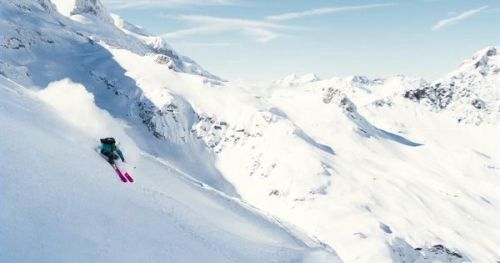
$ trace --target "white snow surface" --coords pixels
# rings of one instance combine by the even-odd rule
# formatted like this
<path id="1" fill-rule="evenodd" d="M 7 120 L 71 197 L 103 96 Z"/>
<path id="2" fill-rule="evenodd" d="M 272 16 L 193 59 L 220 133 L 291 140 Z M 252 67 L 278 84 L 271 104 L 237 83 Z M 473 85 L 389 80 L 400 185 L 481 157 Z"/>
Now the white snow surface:
<path id="1" fill-rule="evenodd" d="M 0 76 L 0 128 L 2 132 L 0 143 L 1 168 L 0 183 L 2 202 L 0 213 L 0 261 L 5 262 L 298 262 L 336 262 L 337 258 L 332 250 L 301 234 L 292 228 L 286 228 L 278 221 L 233 198 L 227 196 L 178 171 L 164 162 L 140 151 L 123 130 L 123 126 L 106 112 L 96 107 L 92 96 L 81 86 L 66 80 L 51 84 L 44 90 L 34 93 Z M 135 155 L 134 167 L 122 165 L 122 169 L 129 170 L 137 180 L 134 184 L 126 185 L 119 183 L 110 166 L 89 146 L 96 132 L 110 128 L 123 145 L 127 157 Z M 66 97 L 65 103 L 54 96 Z"/>
<path id="2" fill-rule="evenodd" d="M 335 251 L 343 262 L 500 262 L 500 211 L 499 110 L 499 46 L 480 50 L 453 72 L 434 82 L 400 75 L 373 79 L 362 76 L 322 79 L 313 74 L 292 75 L 264 86 L 253 86 L 238 82 L 227 82 L 204 70 L 192 60 L 178 54 L 164 41 L 106 11 L 97 0 L 58 1 L 16 1 L 0 0 L 0 73 L 2 92 L 0 104 L 2 199 L 0 238 L 9 245 L 0 249 L 0 258 L 15 262 L 37 256 L 52 262 L 63 262 L 76 254 L 92 261 L 133 261 L 141 256 L 152 262 L 197 262 L 208 257 L 216 262 L 336 262 Z M 136 183 L 122 186 L 109 167 L 94 151 L 99 137 L 115 136 L 121 143 Z M 116 256 L 109 251 L 118 242 L 124 253 Z M 56 244 L 64 244 L 69 247 L 65 253 L 55 254 Z M 32 251 L 27 254 L 15 253 L 21 249 Z M 257 209 L 279 220 L 263 216 Z"/>
<path id="3" fill-rule="evenodd" d="M 22 67 L 14 64 L 23 60 L 9 60 L 8 47 L 2 47 L 2 63 L 15 68 L 9 72 L 2 71 L 0 78 L 0 193 L 2 201 L 0 212 L 0 262 L 7 262 L 339 262 L 335 252 L 329 247 L 268 215 L 193 178 L 172 165 L 176 160 L 161 157 L 138 147 L 136 140 L 145 133 L 152 144 L 157 139 L 149 133 L 131 132 L 134 128 L 125 120 L 126 110 L 119 118 L 111 112 L 97 106 L 99 99 L 90 87 L 76 81 L 79 65 L 62 72 L 69 77 L 50 81 L 52 74 L 58 74 L 57 70 L 50 72 L 51 65 L 46 65 L 45 88 L 31 73 L 36 74 L 36 70 L 23 71 L 15 70 Z M 122 170 L 128 170 L 137 180 L 129 185 L 121 183 L 113 170 L 94 149 L 103 135 L 114 135 L 120 143 L 128 162 L 120 165 Z M 37 19 L 55 17 L 69 24 L 74 23 L 55 14 L 48 14 L 35 3 L 26 2 L 22 8 L 8 1 L 2 1 L 2 15 L 20 10 L 39 15 Z M 53 50 L 46 51 L 33 45 L 22 50 L 37 58 L 49 56 Z M 70 32 L 52 34 L 58 43 L 48 47 L 68 48 L 59 37 Z M 100 59 L 99 54 L 90 52 L 87 56 L 97 56 L 89 59 Z M 26 72 L 30 72 L 29 76 L 19 77 Z M 24 27 L 25 32 L 34 28 Z M 65 56 L 59 63 L 70 58 Z M 89 78 L 94 73 L 87 72 Z M 120 109 L 120 105 L 111 105 Z M 170 150 L 173 156 L 176 150 Z"/>

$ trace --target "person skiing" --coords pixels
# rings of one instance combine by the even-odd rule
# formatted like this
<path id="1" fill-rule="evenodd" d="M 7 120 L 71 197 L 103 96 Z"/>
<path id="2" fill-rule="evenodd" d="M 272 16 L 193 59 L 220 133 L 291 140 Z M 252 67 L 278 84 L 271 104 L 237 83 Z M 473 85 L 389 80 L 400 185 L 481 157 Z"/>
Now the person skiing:
<path id="1" fill-rule="evenodd" d="M 125 160 L 123 154 L 119 148 L 117 147 L 115 139 L 111 137 L 101 139 L 100 140 L 102 144 L 100 147 L 100 153 L 107 157 L 110 164 L 113 165 L 118 158 L 118 157 L 123 161 L 121 162 L 125 162 Z"/>

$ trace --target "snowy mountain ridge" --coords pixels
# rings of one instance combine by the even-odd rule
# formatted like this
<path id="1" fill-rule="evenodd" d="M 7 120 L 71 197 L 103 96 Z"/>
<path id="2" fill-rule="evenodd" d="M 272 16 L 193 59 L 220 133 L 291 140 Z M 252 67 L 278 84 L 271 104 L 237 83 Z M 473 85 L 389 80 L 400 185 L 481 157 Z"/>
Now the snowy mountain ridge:
<path id="1" fill-rule="evenodd" d="M 422 79 L 400 76 L 378 79 L 363 77 L 320 79 L 313 74 L 302 76 L 292 75 L 267 87 L 251 89 L 229 81 L 225 82 L 204 70 L 193 61 L 178 54 L 160 38 L 150 36 L 142 29 L 106 12 L 98 1 L 53 1 L 57 5 L 71 3 L 63 15 L 57 13 L 49 1 L 18 1 L 0 0 L 2 4 L 0 26 L 0 74 L 29 92 L 36 92 L 54 111 L 50 114 L 43 110 L 40 114 L 62 118 L 65 123 L 76 127 L 70 134 L 83 133 L 64 140 L 77 140 L 87 162 L 97 165 L 89 151 L 103 133 L 112 133 L 123 145 L 124 150 L 143 177 L 136 180 L 140 188 L 134 198 L 154 214 L 156 210 L 147 203 L 160 204 L 169 198 L 158 198 L 169 194 L 173 197 L 186 195 L 162 183 L 154 187 L 157 198 L 143 197 L 140 192 L 149 193 L 156 181 L 176 181 L 168 171 L 181 171 L 173 174 L 186 174 L 215 189 L 245 202 L 317 238 L 335 250 L 344 262 L 490 262 L 499 259 L 497 218 L 500 202 L 496 181 L 499 164 L 495 148 L 495 115 L 498 110 L 498 99 L 494 91 L 499 62 L 495 47 L 485 49 L 441 80 L 429 83 Z M 297 253 L 270 248 L 269 261 L 304 261 L 312 247 L 319 247 L 321 256 L 310 257 L 310 262 L 332 262 L 336 254 L 326 246 L 299 246 Z M 16 123 L 15 119 L 8 118 L 8 112 L 20 113 L 29 103 L 17 102 L 12 106 L 1 108 L 7 123 Z M 242 255 L 235 246 L 228 261 L 257 260 L 256 254 Z M 116 121 L 92 121 L 94 109 L 98 109 Z M 225 246 L 228 237 L 223 234 L 217 242 L 217 234 L 207 238 L 217 246 Z M 39 123 L 18 122 L 29 130 L 38 130 Z M 33 144 L 49 156 L 58 156 L 34 140 Z M 10 158 L 26 155 L 39 163 L 45 160 L 21 151 Z M 195 253 L 184 262 L 191 262 L 208 252 Z M 270 245 L 258 237 L 259 249 Z M 195 220 L 190 227 L 205 231 Z M 0 126 L 12 135 L 19 131 Z M 213 216 L 209 205 L 204 216 Z M 80 107 L 80 98 L 90 98 Z M 56 176 L 64 174 L 51 166 Z M 58 176 L 58 183 L 64 184 L 63 177 Z M 15 162 L 9 171 L 18 169 Z M 291 244 L 288 238 L 281 244 Z M 123 206 L 121 199 L 113 200 Z M 9 179 L 17 174 L 9 172 Z M 175 211 L 167 215 L 175 218 Z M 195 210 L 203 205 L 197 202 Z M 98 172 L 85 169 L 85 173 Z"/>
<path id="2" fill-rule="evenodd" d="M 491 46 L 483 49 L 475 53 L 471 58 L 464 61 L 458 69 L 437 80 L 430 83 L 423 79 L 413 78 L 402 76 L 394 76 L 386 78 L 380 78 L 370 79 L 364 76 L 356 76 L 341 78 L 336 77 L 322 81 L 314 85 L 325 88 L 327 86 L 338 87 L 353 96 L 357 92 L 365 91 L 364 95 L 369 96 L 374 95 L 379 97 L 372 98 L 374 103 L 390 100 L 391 97 L 402 96 L 415 102 L 424 104 L 432 110 L 449 112 L 459 122 L 473 123 L 479 125 L 483 122 L 494 123 L 496 114 L 499 110 L 496 98 L 491 90 L 495 85 L 499 70 L 499 56 L 497 52 L 500 46 Z M 302 85 L 320 80 L 312 73 L 301 76 L 290 75 L 281 80 L 272 82 L 270 86 L 279 86 L 284 87 Z"/>
<path id="3" fill-rule="evenodd" d="M 89 19 L 97 18 L 109 24 L 113 24 L 127 34 L 132 35 L 134 38 L 130 38 L 131 44 L 120 43 L 124 48 L 131 49 L 137 52 L 145 52 L 155 56 L 155 60 L 159 63 L 166 64 L 172 69 L 177 71 L 201 75 L 216 80 L 221 79 L 211 74 L 202 68 L 193 60 L 185 56 L 181 56 L 168 45 L 162 38 L 153 36 L 137 26 L 125 21 L 115 14 L 109 14 L 100 1 L 92 0 L 54 0 L 53 3 L 58 11 L 65 16 L 76 20 L 81 19 L 83 15 L 91 18 Z M 136 46 L 144 45 L 147 50 L 138 51 Z M 99 34 L 96 31 L 88 33 L 95 34 Z M 100 37 L 107 37 L 100 33 Z M 110 43 L 109 38 L 105 43 Z M 138 44 L 137 42 L 143 42 Z"/>

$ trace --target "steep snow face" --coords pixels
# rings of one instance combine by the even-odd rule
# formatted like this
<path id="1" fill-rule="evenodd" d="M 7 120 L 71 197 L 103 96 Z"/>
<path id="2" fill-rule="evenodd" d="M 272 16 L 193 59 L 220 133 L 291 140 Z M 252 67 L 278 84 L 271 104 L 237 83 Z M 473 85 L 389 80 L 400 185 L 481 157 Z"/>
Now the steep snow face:
<path id="1" fill-rule="evenodd" d="M 278 196 L 276 207 L 290 202 L 288 211 L 269 209 L 281 212 L 285 218 L 293 218 L 293 222 L 310 231 L 336 248 L 340 256 L 347 261 L 360 260 L 367 263 L 371 260 L 384 262 L 388 260 L 381 252 L 386 251 L 390 255 L 399 242 L 394 237 L 403 238 L 412 248 L 441 244 L 478 262 L 485 262 L 498 259 L 497 249 L 498 233 L 495 229 L 499 224 L 491 217 L 498 212 L 480 197 L 486 195 L 495 200 L 499 200 L 496 181 L 498 164 L 494 144 L 496 137 L 495 126 L 483 123 L 480 127 L 459 124 L 447 114 L 433 113 L 426 108 L 405 99 L 399 90 L 398 96 L 384 97 L 376 94 L 391 95 L 392 86 L 400 80 L 392 80 L 369 85 L 357 82 L 355 87 L 343 86 L 343 81 L 334 80 L 338 85 L 330 83 L 322 87 L 320 83 L 276 90 L 270 100 L 308 134 L 317 141 L 334 149 L 336 154 L 331 162 L 326 162 L 326 166 L 331 168 L 331 183 L 324 188 L 324 194 L 317 197 L 311 195 L 291 201 L 287 196 Z M 348 247 L 357 244 L 379 248 L 369 253 L 355 253 Z M 476 227 L 491 229 L 479 235 L 470 228 L 469 216 L 475 217 Z M 263 197 L 261 206 L 272 206 Z M 408 86 L 422 83 L 419 81 L 408 81 Z M 475 244 L 482 243 L 478 248 L 470 246 L 471 239 Z M 450 255 L 449 261 L 463 260 Z M 479 185 L 473 183 L 474 179 L 486 183 Z M 316 218 L 314 223 L 310 223 L 310 217 Z M 308 179 L 312 174 L 300 176 Z M 483 214 L 480 210 L 488 211 L 489 215 Z M 447 233 L 451 228 L 455 233 Z"/>
<path id="2" fill-rule="evenodd" d="M 201 117 L 194 130 L 217 155 L 218 167 L 245 200 L 281 218 L 285 218 L 335 247 L 343 259 L 349 262 L 431 262 L 436 259 L 445 262 L 486 262 L 498 259 L 498 233 L 499 199 L 497 177 L 499 163 L 494 142 L 498 142 L 495 126 L 488 122 L 473 123 L 459 122 L 451 109 L 436 110 L 432 105 L 417 103 L 405 97 L 407 91 L 431 85 L 423 79 L 400 76 L 378 79 L 356 76 L 285 85 L 272 85 L 267 91 L 250 94 L 256 98 L 257 114 L 247 115 L 235 109 L 231 109 L 246 117 L 246 124 L 228 119 L 223 112 Z M 468 89 L 482 89 L 490 95 L 495 94 L 494 86 L 472 86 Z M 362 253 L 352 247 L 364 246 Z M 498 103 L 496 97 L 488 103 Z M 301 79 L 295 75 L 287 79 Z M 479 235 L 476 229 L 483 229 Z"/>
<path id="3" fill-rule="evenodd" d="M 158 57 L 169 59 L 174 67 L 185 64 L 183 60 L 172 51 L 163 49 L 158 53 L 142 39 L 124 32 L 113 24 L 95 18 L 94 14 L 82 14 L 73 16 L 69 19 L 50 9 L 52 5 L 42 5 L 43 2 L 23 1 L 14 3 L 10 1 L 2 1 L 0 28 L 1 33 L 0 46 L 1 51 L 0 74 L 31 88 L 44 89 L 52 82 L 67 78 L 78 84 L 82 84 L 96 99 L 96 104 L 116 118 L 122 119 L 131 127 L 129 133 L 135 133 L 139 145 L 144 149 L 151 149 L 151 153 L 169 158 L 174 165 L 185 166 L 186 171 L 205 177 L 200 179 L 230 194 L 236 195 L 234 191 L 213 166 L 209 152 L 203 151 L 203 142 L 198 140 L 190 133 L 190 129 L 197 116 L 190 103 L 183 98 L 170 93 L 167 88 L 170 84 L 180 88 L 193 85 L 203 87 L 207 83 L 218 82 L 213 79 L 194 74 L 179 74 L 179 69 L 162 63 Z M 126 50 L 129 55 L 124 58 L 136 58 L 148 64 L 148 68 L 155 68 L 165 76 L 163 83 L 155 82 L 151 85 L 138 85 L 140 77 L 131 78 L 126 70 L 115 59 L 111 50 Z M 150 133 L 159 141 L 139 139 Z M 22 17 L 22 23 L 17 22 Z"/>
<path id="4" fill-rule="evenodd" d="M 386 262 L 391 260 L 402 238 L 407 245 L 404 251 L 409 258 L 435 260 L 439 258 L 414 252 L 416 248 L 431 249 L 431 245 L 447 246 L 449 262 L 466 262 L 468 257 L 481 262 L 497 259 L 498 224 L 494 218 L 499 215 L 497 206 L 499 198 L 495 172 L 498 166 L 492 141 L 496 139 L 494 126 L 484 125 L 480 127 L 458 125 L 454 120 L 444 115 L 438 115 L 401 98 L 401 102 L 409 108 L 392 105 L 358 107 L 342 93 L 313 87 L 276 90 L 271 100 L 275 113 L 286 117 L 299 127 L 308 140 L 292 139 L 293 129 L 269 128 L 278 124 L 256 125 L 253 135 L 233 147 L 230 142 L 217 147 L 224 149 L 219 155 L 219 167 L 244 199 L 282 218 L 286 218 L 335 247 L 340 256 L 348 262 Z M 365 247 L 362 253 L 351 248 L 358 246 Z M 470 246 L 472 240 L 480 246 Z M 484 229 L 479 236 L 476 229 Z M 403 262 L 402 257 L 394 262 Z M 485 183 L 475 184 L 477 180 Z M 470 229 L 472 223 L 476 230 Z"/>
<path id="5" fill-rule="evenodd" d="M 0 195 L 2 202 L 0 213 L 0 262 L 123 262 L 242 262 L 340 262 L 332 250 L 312 239 L 300 234 L 292 227 L 285 228 L 277 220 L 263 215 L 253 208 L 179 172 L 165 162 L 139 150 L 124 130 L 125 126 L 106 112 L 96 107 L 93 97 L 80 85 L 65 81 L 51 84 L 47 89 L 34 93 L 4 78 L 0 77 Z M 127 167 L 136 179 L 134 185 L 124 185 L 119 182 L 110 166 L 90 147 L 94 133 L 85 117 L 91 115 L 96 128 L 110 126 L 125 148 L 126 156 L 136 155 L 137 159 L 133 161 L 134 168 Z M 77 101 L 82 110 L 54 98 L 65 95 L 71 104 Z M 49 103 L 51 107 L 40 101 L 38 97 Z"/>
<path id="6" fill-rule="evenodd" d="M 431 85 L 423 79 L 398 76 L 381 79 L 371 79 L 359 76 L 299 82 L 300 76 L 290 75 L 283 81 L 274 82 L 267 91 L 253 93 L 259 103 L 259 114 L 248 117 L 247 126 L 240 127 L 215 116 L 204 118 L 196 126 L 195 131 L 217 154 L 219 168 L 245 200 L 281 218 L 285 218 L 335 247 L 341 257 L 348 262 L 431 262 L 435 260 L 446 262 L 487 262 L 499 259 L 498 221 L 494 218 L 500 216 L 497 177 L 499 163 L 496 150 L 497 130 L 491 121 L 495 113 L 477 111 L 485 118 L 479 122 L 469 122 L 457 120 L 458 109 L 468 108 L 468 101 L 456 99 L 453 107 L 437 109 L 433 104 L 409 100 L 406 92 Z M 462 87 L 482 94 L 489 105 L 498 105 L 494 87 L 478 76 L 479 82 L 464 83 Z M 351 248 L 359 246 L 365 247 L 362 252 Z M 496 70 L 490 70 L 495 78 Z M 479 235 L 475 229 L 483 229 Z"/>
<path id="7" fill-rule="evenodd" d="M 30 32 L 26 26 L 22 27 L 27 31 L 14 33 L 21 30 L 12 17 L 21 13 L 29 14 L 40 19 L 39 14 L 36 10 L 43 8 L 45 12 L 57 13 L 58 12 L 74 21 L 87 26 L 79 26 L 53 14 L 50 16 L 42 15 L 42 19 L 49 23 L 57 23 L 68 31 L 73 30 L 72 34 L 77 33 L 82 38 L 97 42 L 102 41 L 114 47 L 127 49 L 139 54 L 154 56 L 158 64 L 168 64 L 171 69 L 176 71 L 199 75 L 217 81 L 221 81 L 221 79 L 205 70 L 190 58 L 180 55 L 167 44 L 162 38 L 153 36 L 133 25 L 124 21 L 116 15 L 109 14 L 99 0 L 55 0 L 51 2 L 48 0 L 41 0 L 36 2 L 23 0 L 13 2 L 4 0 L 6 9 L 2 10 L 4 14 L 4 26 L 3 30 L 7 41 L 12 38 L 17 38 L 23 46 L 27 44 L 22 41 L 27 41 L 29 46 L 35 43 L 29 41 L 38 36 L 30 36 L 38 33 L 40 37 L 49 38 L 48 32 L 43 32 L 38 28 L 32 28 L 34 32 Z M 17 7 L 17 13 L 13 13 L 9 11 L 9 6 L 13 6 Z M 131 34 L 134 37 L 126 37 Z M 27 37 L 32 39 L 27 40 Z"/>
<path id="8" fill-rule="evenodd" d="M 152 36 L 142 28 L 136 25 L 134 25 L 124 20 L 117 15 L 111 14 L 113 20 L 116 27 L 117 27 L 125 33 L 134 37 L 147 45 L 154 54 L 153 55 L 156 63 L 166 65 L 171 69 L 179 71 L 203 76 L 212 80 L 216 83 L 223 80 L 205 70 L 189 57 L 183 56 L 174 51 L 162 37 Z"/>

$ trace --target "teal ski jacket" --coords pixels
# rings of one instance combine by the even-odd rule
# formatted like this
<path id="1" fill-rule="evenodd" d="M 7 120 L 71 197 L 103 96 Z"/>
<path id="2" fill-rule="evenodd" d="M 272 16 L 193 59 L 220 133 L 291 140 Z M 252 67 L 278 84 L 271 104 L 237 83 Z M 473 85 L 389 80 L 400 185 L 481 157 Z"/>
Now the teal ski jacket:
<path id="1" fill-rule="evenodd" d="M 100 147 L 100 152 L 105 155 L 107 155 L 116 152 L 122 161 L 124 161 L 124 159 L 123 155 L 121 151 L 116 145 L 112 144 L 102 144 Z"/>

